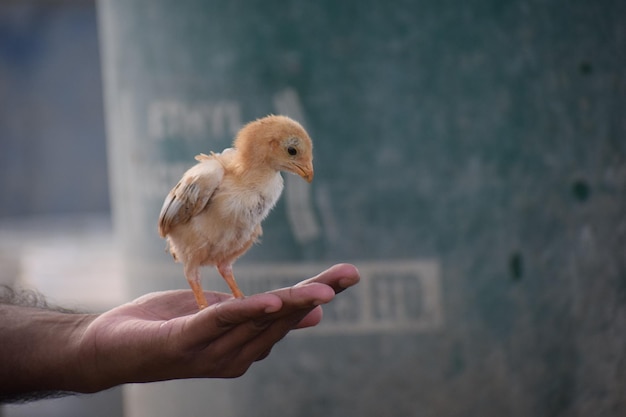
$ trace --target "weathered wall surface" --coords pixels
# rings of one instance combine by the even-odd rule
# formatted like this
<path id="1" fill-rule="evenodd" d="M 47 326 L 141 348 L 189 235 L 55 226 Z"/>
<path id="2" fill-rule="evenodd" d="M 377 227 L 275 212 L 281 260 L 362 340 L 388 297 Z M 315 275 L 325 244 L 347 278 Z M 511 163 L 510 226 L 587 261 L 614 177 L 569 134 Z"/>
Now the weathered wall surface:
<path id="1" fill-rule="evenodd" d="M 298 280 L 337 260 L 354 262 L 363 271 L 364 283 L 328 308 L 326 325 L 280 344 L 272 355 L 241 380 L 158 384 L 131 388 L 132 416 L 153 415 L 151 408 L 193 414 L 194 407 L 229 415 L 336 416 L 617 416 L 626 413 L 626 161 L 626 48 L 625 3 L 616 1 L 475 1 L 228 2 L 224 3 L 119 0 L 99 2 L 114 196 L 114 216 L 124 238 L 131 285 L 136 293 L 185 285 L 180 266 L 171 264 L 155 231 L 162 199 L 197 153 L 226 148 L 240 124 L 269 113 L 288 113 L 304 122 L 315 142 L 316 179 L 310 188 L 289 176 L 284 198 L 265 224 L 265 238 L 234 267 L 247 288 L 259 290 Z M 206 287 L 215 288 L 219 280 L 213 275 Z"/>

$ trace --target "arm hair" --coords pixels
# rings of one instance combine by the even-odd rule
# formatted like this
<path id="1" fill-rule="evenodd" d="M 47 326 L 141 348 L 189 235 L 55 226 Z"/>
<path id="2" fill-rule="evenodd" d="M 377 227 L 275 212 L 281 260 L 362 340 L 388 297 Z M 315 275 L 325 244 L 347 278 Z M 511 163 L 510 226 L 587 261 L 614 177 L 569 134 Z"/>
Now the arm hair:
<path id="1" fill-rule="evenodd" d="M 51 305 L 42 294 L 34 290 L 20 288 L 19 290 L 8 285 L 0 285 L 0 304 L 37 308 L 70 314 L 77 312 L 62 307 Z M 44 399 L 58 398 L 70 395 L 74 395 L 77 393 L 62 391 L 41 391 L 16 395 L 0 392 L 0 404 L 9 403 L 24 403 Z"/>

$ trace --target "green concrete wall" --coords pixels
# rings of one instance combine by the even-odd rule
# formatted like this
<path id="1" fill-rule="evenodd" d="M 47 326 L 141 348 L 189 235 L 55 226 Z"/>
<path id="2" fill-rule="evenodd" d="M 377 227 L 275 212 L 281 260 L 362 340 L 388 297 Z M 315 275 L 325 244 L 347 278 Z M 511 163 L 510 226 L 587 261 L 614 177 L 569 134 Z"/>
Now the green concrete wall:
<path id="1" fill-rule="evenodd" d="M 108 0 L 99 2 L 115 220 L 124 243 L 133 295 L 162 288 L 186 287 L 180 266 L 171 263 L 155 230 L 162 199 L 197 153 L 226 148 L 240 124 L 270 113 L 288 113 L 304 122 L 315 143 L 316 178 L 310 187 L 289 176 L 285 195 L 264 226 L 264 239 L 234 266 L 246 289 L 260 290 L 294 282 L 336 261 L 350 261 L 361 267 L 364 282 L 327 309 L 327 321 L 320 329 L 289 338 L 240 380 L 179 383 L 133 387 L 131 415 L 153 415 L 148 408 L 178 405 L 191 416 L 195 407 L 231 416 L 616 416 L 626 414 L 626 24 L 626 3 L 617 1 L 351 1 L 229 2 Z M 206 288 L 222 288 L 218 278 L 207 271 Z"/>

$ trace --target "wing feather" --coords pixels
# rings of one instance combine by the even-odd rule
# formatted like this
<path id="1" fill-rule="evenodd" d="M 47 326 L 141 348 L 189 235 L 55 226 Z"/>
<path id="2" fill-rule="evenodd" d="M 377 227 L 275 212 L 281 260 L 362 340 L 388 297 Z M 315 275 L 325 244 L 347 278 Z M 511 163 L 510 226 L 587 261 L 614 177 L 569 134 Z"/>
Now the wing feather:
<path id="1" fill-rule="evenodd" d="M 158 225 L 160 237 L 164 237 L 170 232 L 171 228 L 187 222 L 193 217 L 197 215 L 205 209 L 215 191 L 221 183 L 224 175 L 224 169 L 221 163 L 215 158 L 207 157 L 186 172 L 178 183 L 169 193 L 165 199 L 160 213 Z"/>

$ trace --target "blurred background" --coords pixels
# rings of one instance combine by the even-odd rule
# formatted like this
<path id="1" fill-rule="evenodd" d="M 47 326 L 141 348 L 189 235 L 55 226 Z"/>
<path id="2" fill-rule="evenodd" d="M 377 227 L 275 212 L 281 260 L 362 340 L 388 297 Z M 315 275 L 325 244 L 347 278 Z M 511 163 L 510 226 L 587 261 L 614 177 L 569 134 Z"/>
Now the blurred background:
<path id="1" fill-rule="evenodd" d="M 95 2 L 87 0 L 0 1 L 0 283 L 39 290 L 55 303 L 83 310 L 100 311 L 123 301 L 122 277 L 116 255 L 111 221 L 102 91 L 102 79 Z M 103 394 L 43 401 L 30 404 L 0 407 L 2 416 L 122 416 L 121 390 L 117 389 Z"/>
<path id="2" fill-rule="evenodd" d="M 356 416 L 618 416 L 626 414 L 626 51 L 625 1 L 544 0 L 408 1 L 232 1 L 228 2 L 143 0 L 24 0 L 0 2 L 0 279 L 6 283 L 38 289 L 59 304 L 98 312 L 149 291 L 186 287 L 180 265 L 173 264 L 155 230 L 163 197 L 198 153 L 224 149 L 242 123 L 270 113 L 289 114 L 305 124 L 315 143 L 316 178 L 311 187 L 287 176 L 285 194 L 265 224 L 263 241 L 236 264 L 235 271 L 247 293 L 293 284 L 340 260 L 357 264 L 364 282 L 329 305 L 321 327 L 289 337 L 244 377 L 231 381 L 190 381 L 128 386 L 101 393 L 4 407 L 1 416 L 196 416 L 211 411 L 211 415 Z M 213 270 L 204 272 L 206 288 L 225 289 Z"/>

